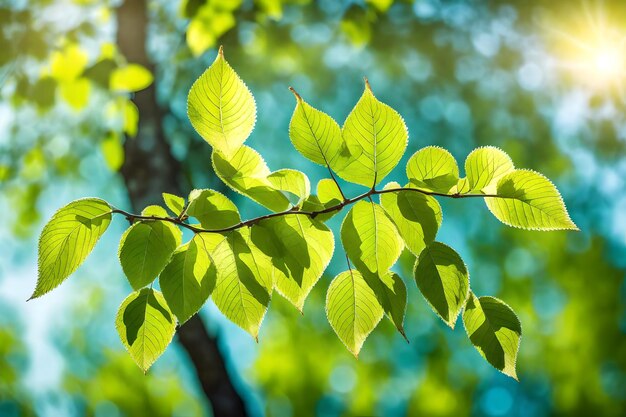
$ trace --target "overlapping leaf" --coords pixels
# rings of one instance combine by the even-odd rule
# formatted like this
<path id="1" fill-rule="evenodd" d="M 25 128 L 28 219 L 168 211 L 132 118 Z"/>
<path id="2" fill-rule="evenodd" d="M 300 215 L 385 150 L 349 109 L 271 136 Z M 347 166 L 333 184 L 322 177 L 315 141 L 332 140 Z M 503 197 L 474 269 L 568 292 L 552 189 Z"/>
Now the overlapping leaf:
<path id="1" fill-rule="evenodd" d="M 132 287 L 137 290 L 151 283 L 159 274 L 169 261 L 171 255 L 181 243 L 182 234 L 179 228 L 168 222 L 160 220 L 147 220 L 133 224 L 121 237 L 118 255 L 122 268 Z M 157 206 L 150 206 L 143 211 L 143 215 L 153 215 L 163 217 L 167 216 L 165 210 Z"/>
<path id="2" fill-rule="evenodd" d="M 367 81 L 363 95 L 345 121 L 342 131 L 343 139 L 349 152 L 349 156 L 342 156 L 343 161 L 338 162 L 337 174 L 345 180 L 366 186 L 372 187 L 382 181 L 398 163 L 405 151 L 408 139 L 408 130 L 401 116 L 392 108 L 376 99 Z"/>
<path id="3" fill-rule="evenodd" d="M 145 373 L 163 352 L 172 340 L 175 330 L 176 322 L 161 293 L 153 289 L 145 288 L 131 294 L 124 300 L 119 309 L 116 320 L 116 327 L 122 342 L 132 358 Z"/>
<path id="4" fill-rule="evenodd" d="M 201 75 L 191 87 L 188 98 L 188 116 L 194 128 L 215 150 L 228 157 L 232 156 L 236 152 L 249 136 L 253 129 L 256 119 L 256 106 L 253 96 L 244 83 L 225 59 L 221 47 L 219 53 L 212 65 Z"/>
<path id="5" fill-rule="evenodd" d="M 162 193 L 163 199 L 168 209 L 177 216 L 181 214 L 184 208 L 185 204 L 185 200 L 181 197 L 173 194 L 167 193 Z"/>
<path id="6" fill-rule="evenodd" d="M 467 299 L 469 292 L 469 275 L 465 265 L 460 257 L 453 249 L 439 242 L 433 242 L 422 251 L 417 260 L 414 269 L 414 276 L 419 289 L 432 308 L 443 320 L 449 326 L 453 328 L 460 312 Z"/>
<path id="7" fill-rule="evenodd" d="M 522 333 L 521 324 L 513 310 L 499 299 L 492 297 L 477 297 L 471 292 L 463 314 L 463 320 L 466 331 L 472 343 L 483 357 L 494 367 L 507 375 L 517 379 L 516 368 L 516 360 Z"/>
<path id="8" fill-rule="evenodd" d="M 199 310 L 211 294 L 216 282 L 216 270 L 201 237 L 197 234 L 190 242 L 177 249 L 173 254 L 170 260 L 161 273 L 159 279 L 160 287 L 169 307 L 181 324 L 185 322 Z"/>
<path id="9" fill-rule="evenodd" d="M 498 183 L 496 193 L 498 197 L 486 197 L 485 199 L 488 209 L 502 222 L 510 226 L 535 230 L 579 230 L 570 218 L 559 192 L 549 179 L 538 173 L 530 170 L 518 169 L 503 176 Z"/>
<path id="10" fill-rule="evenodd" d="M 238 210 L 234 203 L 224 195 L 214 190 L 208 189 L 202 190 L 194 190 L 190 193 L 189 200 L 189 205 L 187 211 L 188 215 L 194 217 L 199 221 L 203 228 L 210 229 L 220 229 L 229 227 L 240 222 L 241 220 Z"/>
<path id="11" fill-rule="evenodd" d="M 434 241 L 438 229 L 442 221 L 442 214 L 440 205 L 433 197 L 416 192 L 407 191 L 386 193 L 381 195 L 381 204 L 388 216 L 392 219 L 405 243 L 408 249 L 417 256 L 420 254 L 424 247 Z M 384 188 L 385 190 L 401 188 L 399 183 L 389 183 Z"/>
<path id="12" fill-rule="evenodd" d="M 111 208 L 105 201 L 95 198 L 88 198 L 74 201 L 57 211 L 43 229 L 39 240 L 38 261 L 38 278 L 36 287 L 30 299 L 36 298 L 54 289 L 79 267 L 93 249 L 99 239 L 109 226 L 111 219 Z"/>
<path id="13" fill-rule="evenodd" d="M 275 289 L 302 312 L 304 302 L 310 291 L 319 279 L 330 261 L 334 250 L 334 240 L 332 232 L 323 224 L 306 216 L 293 214 L 264 220 L 252 228 L 252 242 L 270 258 L 274 269 Z"/>
<path id="14" fill-rule="evenodd" d="M 354 355 L 357 357 L 365 340 L 383 316 L 384 312 L 377 299 L 375 294 L 357 270 L 350 270 L 341 273 L 335 277 L 328 289 L 326 301 L 326 309 L 327 317 L 333 329 L 340 339 Z"/>
<path id="15" fill-rule="evenodd" d="M 508 173 L 514 170 L 514 164 L 508 155 L 500 149 L 490 146 L 478 148 L 471 152 L 466 159 L 465 163 L 466 181 L 466 185 L 463 189 L 459 188 L 459 193 L 478 192 L 483 192 L 487 194 L 494 192 L 499 179 Z"/>
<path id="16" fill-rule="evenodd" d="M 217 271 L 217 281 L 211 297 L 220 311 L 229 319 L 252 335 L 255 339 L 258 338 L 258 331 L 269 304 L 273 287 L 272 266 L 270 259 L 250 241 L 250 231 L 246 228 L 227 233 L 220 243 L 212 250 L 212 255 Z"/>

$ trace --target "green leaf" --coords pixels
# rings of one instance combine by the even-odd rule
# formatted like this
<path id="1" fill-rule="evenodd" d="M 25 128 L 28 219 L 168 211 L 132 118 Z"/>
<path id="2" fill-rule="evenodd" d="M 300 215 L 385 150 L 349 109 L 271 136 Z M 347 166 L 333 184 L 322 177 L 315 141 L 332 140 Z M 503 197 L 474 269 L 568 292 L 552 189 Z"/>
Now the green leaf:
<path id="1" fill-rule="evenodd" d="M 579 230 L 570 218 L 559 192 L 549 179 L 534 171 L 518 169 L 505 175 L 499 180 L 496 193 L 499 197 L 485 197 L 487 206 L 494 216 L 507 225 L 520 228 L 534 230 Z"/>
<path id="2" fill-rule="evenodd" d="M 371 202 L 359 201 L 350 209 L 341 226 L 341 240 L 346 253 L 357 269 L 363 273 L 368 272 L 381 275 L 385 274 L 397 260 L 403 248 L 403 242 L 395 226 L 379 205 Z"/>
<path id="3" fill-rule="evenodd" d="M 492 297 L 482 297 L 478 298 L 471 292 L 463 314 L 464 325 L 469 338 L 480 354 L 493 366 L 505 374 L 517 380 L 516 367 L 516 360 L 522 334 L 521 323 L 512 309 L 499 299 Z"/>
<path id="4" fill-rule="evenodd" d="M 274 172 L 267 176 L 267 178 L 272 185 L 277 189 L 284 191 L 296 197 L 296 199 L 292 202 L 296 205 L 298 205 L 310 195 L 310 182 L 307 176 L 303 172 L 292 169 L 282 169 Z"/>
<path id="5" fill-rule="evenodd" d="M 465 169 L 467 181 L 467 189 L 463 190 L 459 189 L 459 192 L 468 192 L 481 191 L 488 194 L 494 192 L 499 179 L 508 173 L 514 170 L 514 165 L 510 157 L 503 151 L 495 147 L 488 146 L 478 148 L 471 152 L 468 156 L 465 162 Z"/>
<path id="6" fill-rule="evenodd" d="M 317 196 L 310 196 L 302 203 L 302 210 L 311 212 L 316 211 L 320 211 L 338 205 L 343 201 L 343 197 L 336 183 L 331 179 L 321 179 L 317 185 Z M 317 215 L 315 219 L 319 221 L 324 222 L 331 218 L 338 213 L 339 213 L 340 209 L 330 212 Z"/>
<path id="7" fill-rule="evenodd" d="M 222 181 L 234 190 L 246 196 L 273 211 L 285 211 L 290 205 L 288 198 L 269 181 L 268 177 L 271 173 L 262 157 L 253 149 L 244 145 L 239 148 L 230 158 L 219 152 L 213 152 L 212 157 L 214 169 L 216 173 Z"/>
<path id="8" fill-rule="evenodd" d="M 110 132 L 102 141 L 100 145 L 106 164 L 111 170 L 115 172 L 119 170 L 123 164 L 125 157 L 124 150 L 120 135 L 114 132 Z"/>
<path id="9" fill-rule="evenodd" d="M 219 310 L 230 320 L 245 330 L 257 340 L 260 326 L 269 304 L 273 285 L 272 269 L 271 260 L 250 241 L 250 232 L 249 228 L 243 228 L 228 233 L 212 252 L 212 256 L 217 270 L 217 280 L 215 288 L 212 294 L 212 298 Z"/>
<path id="10" fill-rule="evenodd" d="M 329 286 L 326 301 L 326 311 L 327 317 L 333 329 L 340 339 L 353 354 L 357 357 L 366 338 L 377 325 L 383 316 L 384 312 L 373 291 L 358 271 L 350 269 L 336 276 Z"/>
<path id="11" fill-rule="evenodd" d="M 379 302 L 384 309 L 385 313 L 405 339 L 408 340 L 404 331 L 403 324 L 406 310 L 407 300 L 407 292 L 405 283 L 398 274 L 389 271 L 385 274 L 380 275 L 379 281 L 382 285 L 371 286 L 371 281 L 366 278 L 371 288 L 372 286 Z"/>
<path id="12" fill-rule="evenodd" d="M 204 229 L 220 229 L 230 227 L 242 221 L 237 208 L 233 202 L 224 195 L 214 190 L 205 189 L 203 190 L 193 190 L 189 196 L 189 205 L 187 210 L 187 214 L 198 219 Z"/>
<path id="13" fill-rule="evenodd" d="M 296 99 L 296 106 L 289 127 L 289 135 L 292 143 L 297 150 L 304 156 L 315 163 L 332 168 L 336 167 L 335 163 L 340 155 L 344 146 L 341 129 L 334 119 L 325 113 L 312 107 L 307 103 L 292 89 Z"/>
<path id="14" fill-rule="evenodd" d="M 337 174 L 344 180 L 371 187 L 379 183 L 398 163 L 405 151 L 408 139 L 408 131 L 403 119 L 397 112 L 387 105 L 377 100 L 366 80 L 366 86 L 363 94 L 343 125 L 342 135 L 350 154 L 349 158 L 345 163 L 345 168 L 337 169 Z"/>
<path id="15" fill-rule="evenodd" d="M 76 270 L 94 248 L 98 240 L 109 226 L 111 219 L 111 209 L 106 201 L 95 198 L 87 198 L 74 201 L 57 211 L 43 229 L 39 240 L 38 259 L 38 278 L 35 290 L 30 298 L 36 298 L 50 291 L 58 286 L 71 274 Z"/>
<path id="16" fill-rule="evenodd" d="M 110 89 L 115 92 L 134 92 L 142 90 L 148 87 L 153 81 L 153 74 L 146 68 L 137 64 L 130 64 L 123 67 L 113 70 L 110 80 Z"/>
<path id="17" fill-rule="evenodd" d="M 443 193 L 448 193 L 452 187 L 456 185 L 459 180 L 459 170 L 456 162 L 453 156 L 445 149 L 435 146 L 428 146 L 416 152 L 409 160 L 406 168 L 407 172 L 407 176 L 411 184 L 421 189 Z"/>
<path id="18" fill-rule="evenodd" d="M 123 344 L 133 359 L 145 373 L 165 350 L 171 341 L 175 332 L 175 320 L 162 294 L 156 290 L 145 288 L 131 294 L 124 300 L 119 309 L 116 320 L 116 328 Z"/>
<path id="19" fill-rule="evenodd" d="M 469 276 L 466 266 L 460 257 L 453 249 L 439 242 L 433 242 L 424 249 L 419 256 L 414 267 L 414 276 L 418 287 L 425 298 L 432 308 L 443 320 L 449 327 L 454 328 L 458 316 L 467 299 L 469 292 Z"/>
<path id="20" fill-rule="evenodd" d="M 159 274 L 169 261 L 171 255 L 181 243 L 183 233 L 176 226 L 168 222 L 157 220 L 146 220 L 134 224 L 122 235 L 118 254 L 122 268 L 132 287 L 137 290 L 151 283 Z M 166 212 L 163 208 L 156 206 L 151 206 L 143 210 L 142 215 L 165 216 Z"/>
<path id="21" fill-rule="evenodd" d="M 332 232 L 323 224 L 304 215 L 293 214 L 263 220 L 252 228 L 251 234 L 253 243 L 270 258 L 274 268 L 275 286 L 276 290 L 294 305 L 298 310 L 302 311 L 306 297 L 322 275 L 332 257 L 334 249 L 334 240 Z"/>
<path id="22" fill-rule="evenodd" d="M 185 202 L 184 198 L 168 193 L 162 193 L 163 199 L 166 205 L 171 211 L 173 213 L 177 216 L 181 214 L 185 206 Z"/>
<path id="23" fill-rule="evenodd" d="M 161 273 L 159 279 L 159 284 L 168 305 L 181 324 L 185 322 L 191 317 L 196 314 L 209 297 L 215 286 L 216 278 L 216 270 L 205 247 L 203 240 L 196 235 L 189 243 L 178 248 L 173 254 L 170 260 Z"/>
<path id="24" fill-rule="evenodd" d="M 387 214 L 394 222 L 400 235 L 403 239 L 407 247 L 414 255 L 418 256 L 427 245 L 434 241 L 437 232 L 442 222 L 442 213 L 440 205 L 433 197 L 416 192 L 410 191 L 384 193 L 380 197 L 382 206 Z M 385 190 L 400 188 L 400 184 L 391 182 L 384 187 Z"/>
<path id="25" fill-rule="evenodd" d="M 244 83 L 225 59 L 221 47 L 218 54 L 212 65 L 195 81 L 190 90 L 188 98 L 188 116 L 193 126 L 203 139 L 209 143 L 213 148 L 228 157 L 232 156 L 251 134 L 256 120 L 256 106 L 253 96 Z"/>

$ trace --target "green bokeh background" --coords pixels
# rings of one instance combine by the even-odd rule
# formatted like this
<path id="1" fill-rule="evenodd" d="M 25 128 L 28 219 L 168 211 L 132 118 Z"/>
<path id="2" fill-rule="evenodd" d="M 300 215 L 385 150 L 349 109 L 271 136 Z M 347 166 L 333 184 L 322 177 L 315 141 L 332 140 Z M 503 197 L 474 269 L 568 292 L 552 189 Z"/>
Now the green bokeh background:
<path id="1" fill-rule="evenodd" d="M 342 123 L 363 90 L 362 77 L 367 76 L 377 97 L 394 108 L 405 118 L 410 134 L 407 154 L 388 180 L 406 182 L 401 167 L 419 147 L 442 145 L 460 161 L 476 146 L 496 145 L 511 155 L 517 166 L 541 171 L 556 183 L 580 232 L 533 232 L 507 228 L 494 219 L 480 200 L 441 201 L 445 218 L 437 239 L 455 248 L 467 263 L 474 293 L 501 297 L 519 314 L 524 333 L 517 363 L 519 383 L 493 370 L 474 350 L 460 325 L 452 332 L 432 312 L 411 281 L 411 258 L 401 258 L 397 268 L 410 290 L 405 328 L 410 345 L 384 320 L 369 338 L 357 362 L 336 337 L 325 318 L 324 295 L 332 276 L 346 268 L 339 248 L 328 270 L 311 294 L 302 315 L 278 295 L 274 297 L 257 343 L 222 317 L 210 301 L 200 313 L 219 339 L 236 383 L 253 416 L 561 416 L 626 416 L 626 94 L 626 42 L 621 45 L 621 72 L 605 83 L 601 75 L 577 70 L 591 61 L 587 50 L 571 65 L 571 38 L 588 45 L 598 29 L 626 40 L 626 5 L 620 1 L 337 1 L 275 0 L 177 1 L 151 0 L 148 48 L 155 63 L 159 100 L 167 110 L 163 123 L 176 158 L 182 162 L 189 188 L 215 187 L 219 182 L 210 171 L 210 149 L 193 130 L 186 117 L 186 94 L 194 79 L 214 60 L 217 44 L 224 44 L 227 59 L 254 92 L 258 108 L 257 127 L 247 143 L 259 151 L 273 170 L 288 167 L 306 171 L 314 184 L 328 173 L 298 155 L 288 140 L 288 123 L 295 103 L 288 86 Z M 4 0 L 0 2 L 0 385 L 0 416 L 197 416 L 210 414 L 185 353 L 174 343 L 146 376 L 132 363 L 118 339 L 113 325 L 116 308 L 130 290 L 116 258 L 117 243 L 125 224 L 118 218 L 87 262 L 61 288 L 41 299 L 25 303 L 36 281 L 36 237 L 46 219 L 70 199 L 97 195 L 120 207 L 128 207 L 128 198 L 118 170 L 124 123 L 120 112 L 130 95 L 113 91 L 98 77 L 111 53 L 108 44 L 115 42 L 115 9 L 120 1 Z M 54 54 L 69 45 L 78 45 L 88 58 L 82 76 L 90 86 L 83 98 L 63 91 L 63 82 L 50 73 Z M 245 218 L 263 213 L 261 206 L 232 194 Z M 329 222 L 337 230 L 342 215 Z M 346 187 L 351 196 L 360 189 Z"/>

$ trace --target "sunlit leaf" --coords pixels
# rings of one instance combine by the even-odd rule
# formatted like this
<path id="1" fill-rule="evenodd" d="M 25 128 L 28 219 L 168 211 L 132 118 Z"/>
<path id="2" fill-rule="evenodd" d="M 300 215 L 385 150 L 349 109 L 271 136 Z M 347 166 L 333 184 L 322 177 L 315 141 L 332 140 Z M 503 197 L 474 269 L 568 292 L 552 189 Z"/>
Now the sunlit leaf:
<path id="1" fill-rule="evenodd" d="M 76 270 L 93 249 L 99 239 L 109 226 L 111 219 L 111 208 L 104 200 L 93 198 L 87 198 L 74 201 L 57 211 L 44 227 L 39 240 L 38 263 L 38 278 L 36 287 L 30 299 L 36 298 L 54 289 Z"/>
<path id="2" fill-rule="evenodd" d="M 188 215 L 196 218 L 201 224 L 203 228 L 210 229 L 220 229 L 232 226 L 240 222 L 241 220 L 238 210 L 234 203 L 224 195 L 214 190 L 205 189 L 203 190 L 194 190 L 190 193 L 189 200 L 189 206 L 187 210 Z"/>
<path id="3" fill-rule="evenodd" d="M 433 242 L 424 249 L 419 256 L 414 267 L 414 276 L 418 287 L 429 304 L 448 326 L 454 328 L 458 316 L 467 299 L 469 292 L 469 276 L 466 266 L 460 257 L 453 249 L 439 242 Z"/>
<path id="4" fill-rule="evenodd" d="M 510 226 L 534 230 L 579 230 L 570 218 L 559 192 L 551 181 L 539 173 L 529 170 L 522 170 L 518 169 L 503 176 L 498 183 L 496 193 L 499 197 L 485 197 L 486 204 L 490 211 L 502 222 Z"/>
<path id="5" fill-rule="evenodd" d="M 514 164 L 508 155 L 500 149 L 490 146 L 478 148 L 471 152 L 468 156 L 465 162 L 465 168 L 467 183 L 466 189 L 459 188 L 459 192 L 463 193 L 481 191 L 488 194 L 495 191 L 498 180 L 508 173 L 514 170 Z"/>
<path id="6" fill-rule="evenodd" d="M 452 187 L 456 185 L 459 180 L 459 170 L 456 162 L 453 156 L 446 150 L 442 148 L 434 146 L 428 146 L 418 151 L 409 159 L 406 169 L 408 178 L 411 184 L 418 188 L 443 193 L 448 193 Z"/>
<path id="7" fill-rule="evenodd" d="M 119 309 L 116 320 L 116 327 L 121 340 L 130 355 L 141 369 L 146 372 L 156 360 L 165 350 L 171 341 L 175 332 L 176 322 L 161 293 L 152 289 L 145 288 L 131 294 L 124 300 Z"/>
<path id="8" fill-rule="evenodd" d="M 51 54 L 50 61 L 51 68 L 50 69 L 51 76 L 58 81 L 71 81 L 77 78 L 83 73 L 88 61 L 88 55 L 79 45 L 73 44 L 68 44 L 62 49 L 64 50 L 55 51 Z"/>
<path id="9" fill-rule="evenodd" d="M 358 356 L 365 339 L 378 324 L 384 313 L 373 291 L 357 270 L 348 270 L 336 276 L 329 286 L 326 299 L 326 309 L 327 317 L 333 329 L 340 339 L 354 355 Z"/>
<path id="10" fill-rule="evenodd" d="M 75 110 L 82 110 L 87 105 L 91 88 L 91 84 L 89 80 L 81 77 L 74 80 L 64 82 L 60 84 L 60 93 L 64 100 Z"/>
<path id="11" fill-rule="evenodd" d="M 344 164 L 345 168 L 338 169 L 337 174 L 345 180 L 369 187 L 376 185 L 395 167 L 403 155 L 407 145 L 408 131 L 403 119 L 397 112 L 387 105 L 377 100 L 367 82 L 364 93 L 344 123 L 342 134 L 350 155 Z"/>
<path id="12" fill-rule="evenodd" d="M 110 80 L 110 89 L 115 92 L 134 92 L 142 90 L 148 87 L 153 81 L 153 75 L 148 69 L 138 64 L 129 64 L 119 68 L 117 68 L 112 72 Z"/>
<path id="13" fill-rule="evenodd" d="M 512 309 L 499 299 L 492 297 L 477 297 L 471 292 L 463 314 L 463 322 L 467 333 L 472 343 L 483 357 L 494 367 L 512 378 L 517 379 L 516 368 L 516 361 L 522 333 L 521 324 L 518 318 Z"/>
<path id="14" fill-rule="evenodd" d="M 119 170 L 123 164 L 125 159 L 125 155 L 123 145 L 120 136 L 114 132 L 110 132 L 102 141 L 100 145 L 105 161 L 110 169 L 115 172 Z"/>
<path id="15" fill-rule="evenodd" d="M 442 222 L 442 213 L 440 205 L 433 197 L 416 192 L 405 191 L 386 193 L 381 195 L 381 204 L 388 216 L 392 219 L 405 243 L 408 249 L 415 255 L 419 255 L 426 245 L 434 241 L 438 229 Z M 383 189 L 396 189 L 401 187 L 398 183 L 389 183 Z"/>
<path id="16" fill-rule="evenodd" d="M 281 169 L 269 174 L 267 178 L 272 185 L 277 189 L 287 192 L 295 197 L 293 203 L 297 205 L 298 204 L 310 195 L 310 182 L 307 176 L 303 172 L 292 169 Z"/>
<path id="17" fill-rule="evenodd" d="M 221 49 L 213 63 L 196 81 L 192 86 L 188 98 L 188 116 L 193 126 L 203 139 L 228 159 L 232 157 L 252 132 L 256 118 L 256 106 L 253 96 L 246 86 L 225 59 Z"/>
<path id="18" fill-rule="evenodd" d="M 159 279 L 160 286 L 168 305 L 181 324 L 185 322 L 199 310 L 208 298 L 215 287 L 216 277 L 216 270 L 202 239 L 197 236 L 188 243 L 175 250 L 170 260 L 161 273 Z"/>
<path id="19" fill-rule="evenodd" d="M 162 195 L 164 202 L 168 208 L 173 213 L 177 216 L 181 214 L 184 208 L 185 204 L 185 200 L 181 197 L 173 194 L 167 193 L 162 193 Z"/>

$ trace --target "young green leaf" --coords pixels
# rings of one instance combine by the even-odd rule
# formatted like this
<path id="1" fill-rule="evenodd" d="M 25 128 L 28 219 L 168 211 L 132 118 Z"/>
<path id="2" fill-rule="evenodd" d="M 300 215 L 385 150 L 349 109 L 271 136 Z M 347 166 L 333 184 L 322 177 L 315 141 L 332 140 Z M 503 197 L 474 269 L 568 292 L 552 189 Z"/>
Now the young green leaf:
<path id="1" fill-rule="evenodd" d="M 496 193 L 499 197 L 485 197 L 487 206 L 494 216 L 507 225 L 520 228 L 534 230 L 579 230 L 570 218 L 559 192 L 549 179 L 538 173 L 530 170 L 518 169 L 503 176 L 498 183 Z"/>
<path id="2" fill-rule="evenodd" d="M 332 232 L 323 224 L 306 216 L 296 214 L 272 218 L 261 221 L 251 229 L 252 242 L 270 258 L 274 268 L 275 286 L 278 292 L 293 304 L 298 310 L 302 311 L 306 297 L 322 275 L 332 257 L 334 249 L 334 240 Z"/>
<path id="3" fill-rule="evenodd" d="M 433 242 L 422 251 L 417 260 L 414 269 L 414 276 L 418 287 L 425 298 L 432 308 L 443 320 L 449 327 L 454 328 L 458 316 L 467 299 L 469 292 L 469 276 L 465 264 L 457 253 L 449 247 L 439 242 Z"/>
<path id="4" fill-rule="evenodd" d="M 38 280 L 31 299 L 36 298 L 50 291 L 58 286 L 71 274 L 76 270 L 94 248 L 98 240 L 107 229 L 111 220 L 111 208 L 105 201 L 95 198 L 86 198 L 74 201 L 57 211 L 45 226 L 39 239 L 38 262 Z"/>
<path id="5" fill-rule="evenodd" d="M 344 164 L 345 168 L 337 169 L 337 174 L 344 180 L 371 187 L 379 183 L 398 163 L 405 151 L 408 139 L 408 130 L 401 116 L 392 108 L 376 99 L 367 81 L 366 80 L 364 93 L 344 123 L 342 134 L 350 155 Z"/>
<path id="6" fill-rule="evenodd" d="M 202 227 L 208 229 L 220 229 L 229 227 L 240 222 L 241 220 L 238 210 L 234 203 L 224 195 L 214 190 L 208 189 L 202 190 L 194 190 L 190 193 L 187 214 L 199 220 Z"/>
<path id="7" fill-rule="evenodd" d="M 257 339 L 260 326 L 269 304 L 273 285 L 272 269 L 271 260 L 250 241 L 250 230 L 246 228 L 229 232 L 211 254 L 217 270 L 217 281 L 211 297 L 220 311 L 230 320 L 245 330 Z"/>
<path id="8" fill-rule="evenodd" d="M 317 196 L 310 195 L 303 203 L 302 206 L 302 211 L 320 211 L 339 204 L 343 201 L 343 197 L 336 183 L 332 179 L 326 178 L 320 180 L 317 185 Z M 339 209 L 334 211 L 317 215 L 315 219 L 319 221 L 324 222 L 331 218 L 339 212 Z"/>
<path id="9" fill-rule="evenodd" d="M 505 374 L 517 380 L 516 367 L 516 360 L 522 334 L 521 323 L 512 309 L 499 299 L 492 297 L 482 297 L 478 298 L 471 292 L 463 314 L 464 325 L 469 338 L 480 354 L 493 366 Z"/>
<path id="10" fill-rule="evenodd" d="M 185 206 L 185 202 L 184 198 L 168 193 L 162 193 L 163 199 L 166 205 L 170 210 L 173 213 L 177 216 L 181 214 Z"/>
<path id="11" fill-rule="evenodd" d="M 340 339 L 353 354 L 357 357 L 366 338 L 377 325 L 384 314 L 384 312 L 373 291 L 358 271 L 350 269 L 336 276 L 329 286 L 326 301 L 326 314 L 331 326 Z"/>
<path id="12" fill-rule="evenodd" d="M 133 359 L 145 373 L 155 361 L 165 350 L 171 341 L 175 332 L 175 320 L 162 294 L 158 291 L 149 288 L 145 288 L 131 294 L 124 300 L 119 309 L 116 320 L 116 328 L 123 344 Z"/>
<path id="13" fill-rule="evenodd" d="M 267 178 L 272 185 L 277 189 L 290 194 L 296 197 L 293 203 L 297 206 L 310 195 L 310 182 L 307 176 L 303 172 L 292 169 L 280 169 L 268 175 Z"/>
<path id="14" fill-rule="evenodd" d="M 271 173 L 264 160 L 256 151 L 249 147 L 243 145 L 230 158 L 219 152 L 213 151 L 212 156 L 213 165 L 216 173 L 222 181 L 234 190 L 246 196 L 273 211 L 282 211 L 287 209 L 290 204 L 288 198 L 269 181 L 268 177 Z"/>
<path id="15" fill-rule="evenodd" d="M 443 193 L 448 193 L 452 187 L 456 185 L 459 180 L 459 170 L 456 162 L 453 156 L 445 149 L 435 146 L 428 146 L 418 151 L 409 159 L 406 169 L 408 178 L 411 184 L 418 188 Z"/>
<path id="16" fill-rule="evenodd" d="M 181 243 L 183 233 L 174 225 L 165 221 L 155 220 L 137 222 L 125 231 L 121 238 L 118 254 L 122 268 L 132 287 L 137 290 L 151 283 L 159 274 L 169 261 L 171 255 Z M 150 206 L 143 211 L 142 215 L 166 215 L 165 210 L 157 206 Z"/>
<path id="17" fill-rule="evenodd" d="M 386 314 L 401 334 L 406 340 L 406 335 L 404 331 L 403 324 L 406 310 L 407 300 L 407 292 L 405 283 L 398 274 L 390 271 L 385 274 L 381 274 L 379 280 L 382 285 L 373 287 L 378 299 Z"/>
<path id="18" fill-rule="evenodd" d="M 292 143 L 297 150 L 304 156 L 315 163 L 335 169 L 335 162 L 340 155 L 344 146 L 342 136 L 341 129 L 334 119 L 325 113 L 312 107 L 307 103 L 292 89 L 296 99 L 296 106 L 289 127 L 289 136 Z"/>
<path id="19" fill-rule="evenodd" d="M 495 187 L 499 179 L 508 173 L 514 170 L 514 165 L 510 157 L 504 151 L 492 146 L 487 146 L 478 148 L 471 152 L 468 156 L 465 162 L 465 169 L 467 181 L 467 190 L 463 190 L 459 189 L 459 192 L 472 192 L 476 191 L 480 192 L 489 193 L 495 191 Z"/>
<path id="20" fill-rule="evenodd" d="M 416 192 L 405 191 L 403 192 L 393 192 L 382 194 L 380 197 L 382 206 L 387 214 L 394 222 L 400 235 L 403 239 L 407 247 L 414 255 L 418 256 L 424 248 L 427 245 L 434 241 L 437 232 L 442 222 L 442 213 L 440 205 L 433 197 Z M 400 188 L 400 184 L 391 182 L 384 187 L 385 190 L 391 189 Z"/>
<path id="21" fill-rule="evenodd" d="M 213 148 L 228 157 L 232 156 L 252 133 L 256 119 L 256 106 L 253 96 L 244 83 L 225 59 L 221 47 L 218 54 L 212 65 L 195 81 L 190 90 L 188 98 L 188 116 L 193 126 L 203 139 L 209 143 Z"/>
<path id="22" fill-rule="evenodd" d="M 178 320 L 180 324 L 184 323 L 199 310 L 206 301 L 215 287 L 216 275 L 216 270 L 202 241 L 197 234 L 189 243 L 178 248 L 173 254 L 169 262 L 160 274 L 159 283 L 165 299 L 168 305 Z"/>
<path id="23" fill-rule="evenodd" d="M 359 201 L 350 209 L 341 226 L 341 238 L 344 249 L 349 258 L 362 273 L 385 274 L 397 260 L 403 248 L 403 242 L 395 226 L 379 205 L 371 202 Z"/>

